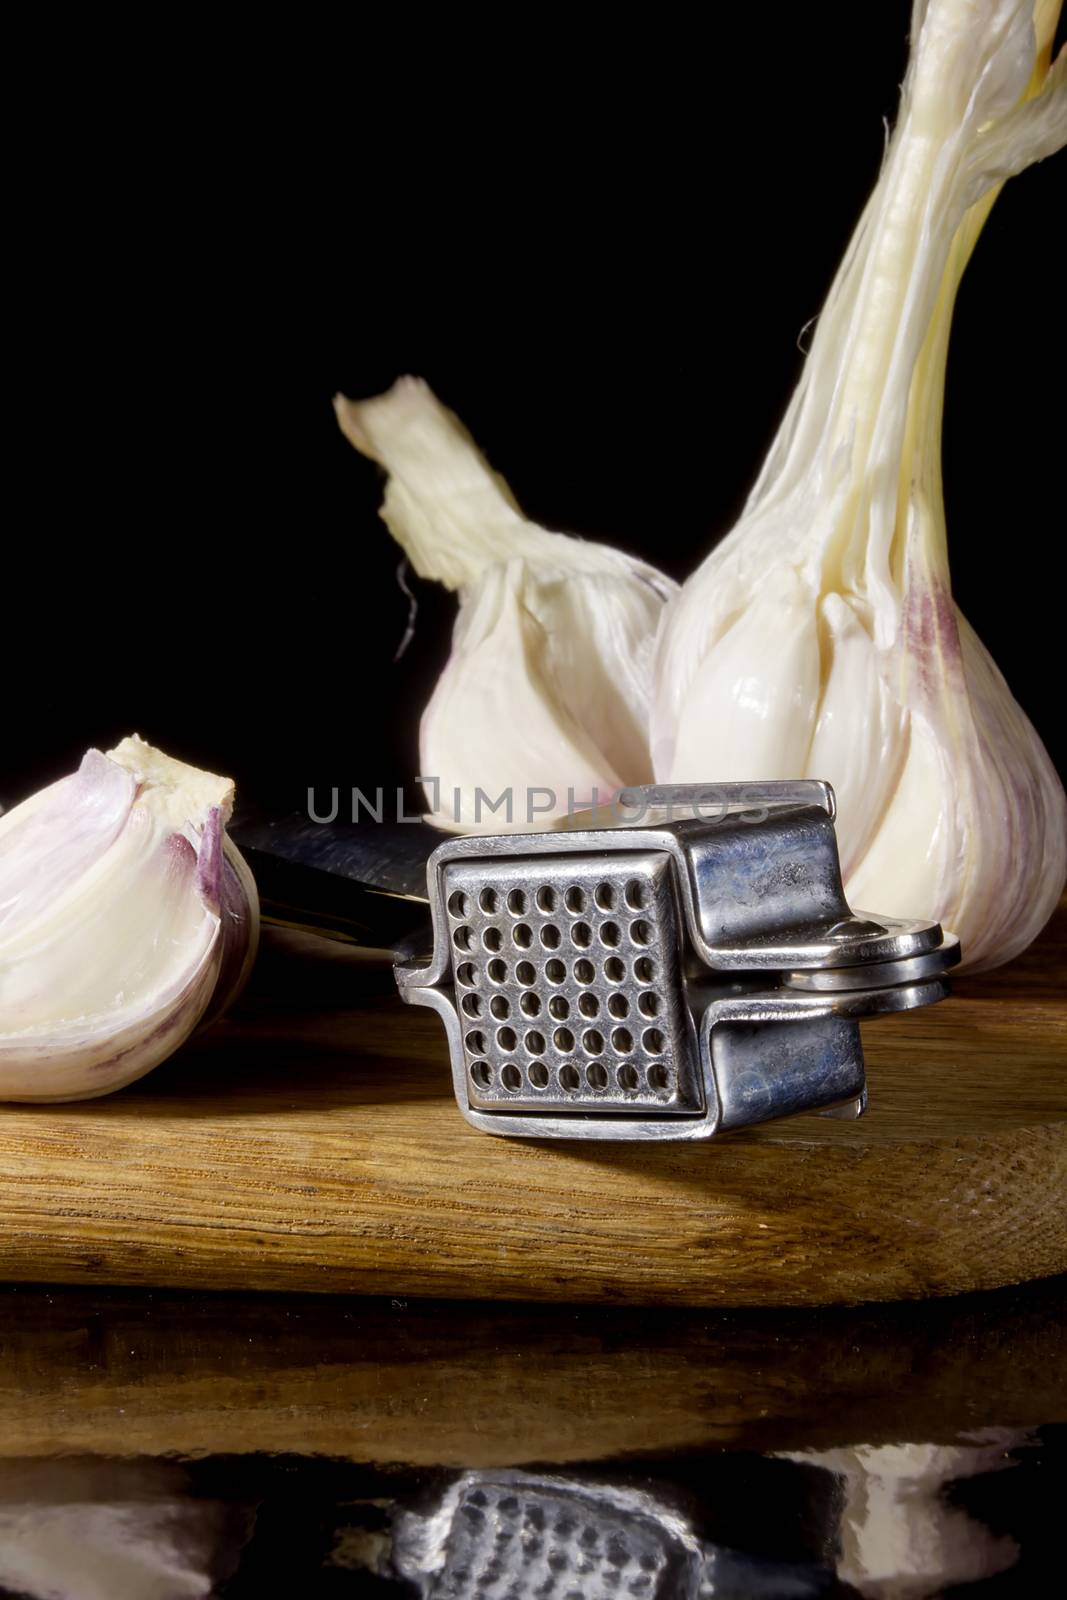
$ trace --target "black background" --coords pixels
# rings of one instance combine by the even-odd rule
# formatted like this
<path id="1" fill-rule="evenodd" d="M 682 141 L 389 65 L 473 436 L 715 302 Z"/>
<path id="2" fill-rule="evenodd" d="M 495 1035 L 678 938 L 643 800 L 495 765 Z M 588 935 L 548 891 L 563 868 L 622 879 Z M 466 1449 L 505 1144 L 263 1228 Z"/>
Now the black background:
<path id="1" fill-rule="evenodd" d="M 371 395 L 405 371 L 422 374 L 462 417 L 533 519 L 628 547 L 682 579 L 736 517 L 799 371 L 798 333 L 816 312 L 878 168 L 905 61 L 908 6 L 893 4 L 832 4 L 576 16 L 538 8 L 468 22 L 443 12 L 293 44 L 282 21 L 238 41 L 185 42 L 190 68 L 159 82 L 150 71 L 83 88 L 60 142 L 23 165 L 48 120 L 45 110 L 19 143 L 26 212 L 12 249 L 21 284 L 10 313 L 28 351 L 8 372 L 16 416 L 10 434 L 0 798 L 9 803 L 134 729 L 172 753 L 237 777 L 246 795 L 299 806 L 309 785 L 391 782 L 417 771 L 417 718 L 447 654 L 454 599 L 420 583 L 417 638 L 399 665 L 391 664 L 408 606 L 394 579 L 398 553 L 377 517 L 379 476 L 338 434 L 331 394 Z M 943 460 L 956 595 L 1064 769 L 1056 645 L 1062 625 L 1063 360 L 1053 309 L 1065 157 L 1014 179 L 998 202 L 961 288 L 950 356 Z"/>

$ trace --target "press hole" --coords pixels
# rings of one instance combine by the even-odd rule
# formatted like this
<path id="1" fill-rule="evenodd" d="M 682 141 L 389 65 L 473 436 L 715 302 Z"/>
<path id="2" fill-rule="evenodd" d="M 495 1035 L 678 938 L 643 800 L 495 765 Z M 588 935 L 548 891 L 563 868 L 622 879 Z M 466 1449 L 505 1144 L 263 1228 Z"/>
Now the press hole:
<path id="1" fill-rule="evenodd" d="M 504 1087 L 508 1090 L 513 1092 L 519 1090 L 522 1085 L 522 1079 L 519 1069 L 513 1064 L 509 1063 L 501 1069 L 501 1080 Z"/>
<path id="2" fill-rule="evenodd" d="M 527 907 L 526 897 L 523 891 L 514 888 L 507 896 L 507 909 L 513 916 L 521 916 L 525 914 Z"/>
<path id="3" fill-rule="evenodd" d="M 617 957 L 609 957 L 604 963 L 604 973 L 607 980 L 612 983 L 621 983 L 625 976 L 625 964 Z"/>
<path id="4" fill-rule="evenodd" d="M 453 941 L 457 949 L 465 952 L 471 950 L 472 936 L 472 929 L 468 926 L 460 926 L 454 932 L 453 937 Z"/>
<path id="5" fill-rule="evenodd" d="M 577 948 L 588 948 L 592 941 L 592 931 L 589 925 L 582 920 L 572 925 L 570 932 L 571 941 Z"/>
<path id="6" fill-rule="evenodd" d="M 545 949 L 557 949 L 560 943 L 560 931 L 554 924 L 545 924 L 540 931 L 540 942 Z"/>
<path id="7" fill-rule="evenodd" d="M 468 1017 L 476 1018 L 481 1014 L 482 1008 L 482 1002 L 480 997 L 474 993 L 463 996 L 461 1003 L 463 1010 Z"/>
<path id="8" fill-rule="evenodd" d="M 610 948 L 617 947 L 620 941 L 620 931 L 618 925 L 611 921 L 603 923 L 599 930 L 599 937 L 602 944 Z"/>
<path id="9" fill-rule="evenodd" d="M 561 1021 L 568 1019 L 570 1009 L 569 1002 L 562 996 L 557 995 L 550 998 L 548 1005 L 549 1014 L 555 1019 Z"/>
<path id="10" fill-rule="evenodd" d="M 646 946 L 651 943 L 652 931 L 650 924 L 642 919 L 632 923 L 630 927 L 630 937 L 633 943 L 640 946 Z"/>
<path id="11" fill-rule="evenodd" d="M 604 1039 L 597 1029 L 589 1029 L 582 1034 L 582 1047 L 588 1055 L 599 1055 L 604 1047 Z"/>
<path id="12" fill-rule="evenodd" d="M 617 1019 L 625 1018 L 629 1011 L 629 1003 L 626 997 L 619 993 L 614 993 L 608 998 L 607 1005 L 609 1013 Z"/>
<path id="13" fill-rule="evenodd" d="M 492 952 L 499 951 L 502 946 L 502 935 L 499 929 L 494 927 L 489 927 L 484 930 L 482 937 L 482 941 L 485 949 Z"/>
<path id="14" fill-rule="evenodd" d="M 661 1092 L 667 1089 L 669 1084 L 669 1079 L 666 1067 L 659 1063 L 655 1063 L 648 1070 L 648 1079 L 651 1089 Z"/>
<path id="15" fill-rule="evenodd" d="M 447 903 L 449 912 L 455 918 L 467 919 L 470 909 L 470 902 L 468 896 L 460 890 L 456 890 L 450 895 Z"/>
<path id="16" fill-rule="evenodd" d="M 599 1009 L 599 999 L 592 993 L 583 993 L 578 1000 L 578 1009 L 584 1017 L 591 1018 L 597 1016 Z"/>
<path id="17" fill-rule="evenodd" d="M 525 961 L 520 961 L 515 968 L 515 975 L 517 980 L 521 985 L 528 986 L 534 984 L 536 977 L 536 971 L 532 963 Z"/>
<path id="18" fill-rule="evenodd" d="M 584 958 L 575 962 L 573 970 L 575 978 L 579 983 L 586 984 L 593 983 L 595 976 L 595 969 L 590 961 Z"/>
<path id="19" fill-rule="evenodd" d="M 625 894 L 626 903 L 630 909 L 637 911 L 645 908 L 648 900 L 646 884 L 640 880 L 634 879 L 627 884 Z"/>
<path id="20" fill-rule="evenodd" d="M 563 1053 L 570 1053 L 574 1046 L 574 1035 L 568 1028 L 560 1027 L 553 1033 L 553 1042 L 556 1049 Z"/>
<path id="21" fill-rule="evenodd" d="M 586 1068 L 586 1078 L 590 1087 L 595 1090 L 602 1090 L 607 1087 L 608 1077 L 607 1071 L 602 1062 L 593 1062 Z"/>
<path id="22" fill-rule="evenodd" d="M 490 1011 L 494 1018 L 502 1021 L 508 1018 L 510 1009 L 508 1000 L 500 995 L 496 995 L 491 999 L 489 1007 Z"/>
<path id="23" fill-rule="evenodd" d="M 543 886 L 537 890 L 536 903 L 539 910 L 545 914 L 550 914 L 555 910 L 556 898 L 554 890 L 548 886 Z"/>
<path id="24" fill-rule="evenodd" d="M 634 963 L 633 969 L 635 978 L 642 983 L 652 983 L 656 976 L 656 968 L 654 963 L 649 957 L 640 957 Z"/>
<path id="25" fill-rule="evenodd" d="M 554 984 L 561 984 L 566 978 L 566 969 L 562 961 L 555 959 L 551 959 L 545 965 L 545 975 L 548 981 Z"/>
<path id="26" fill-rule="evenodd" d="M 517 1040 L 514 1030 L 510 1027 L 503 1027 L 497 1030 L 496 1037 L 497 1043 L 501 1049 L 507 1052 L 512 1051 L 515 1047 Z"/>
<path id="27" fill-rule="evenodd" d="M 574 915 L 579 915 L 585 910 L 586 898 L 583 890 L 576 886 L 572 886 L 565 892 L 564 901 L 567 911 Z"/>
<path id="28" fill-rule="evenodd" d="M 653 1018 L 658 1015 L 660 1008 L 660 998 L 655 992 L 646 992 L 640 996 L 637 1003 L 639 1011 L 647 1018 Z"/>
<path id="29" fill-rule="evenodd" d="M 508 974 L 508 969 L 506 963 L 497 957 L 488 963 L 487 972 L 491 981 L 495 983 L 502 983 L 506 981 Z"/>
<path id="30" fill-rule="evenodd" d="M 642 1036 L 642 1044 L 645 1050 L 654 1055 L 662 1053 L 665 1045 L 665 1038 L 663 1033 L 658 1027 L 645 1030 Z"/>
<path id="31" fill-rule="evenodd" d="M 527 1068 L 527 1076 L 533 1088 L 540 1090 L 546 1089 L 549 1081 L 549 1071 L 543 1062 L 536 1061 L 529 1064 Z"/>
<path id="32" fill-rule="evenodd" d="M 534 1055 L 539 1055 L 544 1053 L 546 1046 L 544 1037 L 539 1031 L 530 1031 L 525 1034 L 524 1043 L 527 1050 Z"/>
<path id="33" fill-rule="evenodd" d="M 541 1006 L 540 998 L 534 993 L 524 993 L 521 997 L 519 1002 L 520 1008 L 524 1015 L 531 1018 L 539 1015 Z"/>
<path id="34" fill-rule="evenodd" d="M 639 1085 L 639 1074 L 632 1064 L 628 1063 L 619 1067 L 617 1074 L 617 1080 L 621 1089 L 628 1091 L 635 1091 Z"/>
<path id="35" fill-rule="evenodd" d="M 493 915 L 498 911 L 499 897 L 494 889 L 487 887 L 482 890 L 479 896 L 479 904 L 483 912 L 487 915 Z"/>
<path id="36" fill-rule="evenodd" d="M 573 1064 L 569 1063 L 561 1067 L 559 1073 L 559 1081 L 562 1089 L 573 1092 L 580 1087 L 580 1077 L 577 1068 Z"/>
<path id="37" fill-rule="evenodd" d="M 465 1035 L 465 1045 L 471 1055 L 483 1055 L 486 1050 L 484 1034 L 480 1031 L 474 1030 Z"/>
<path id="38" fill-rule="evenodd" d="M 456 970 L 457 981 L 463 985 L 472 986 L 476 984 L 478 980 L 476 970 L 473 964 L 469 962 L 464 962 L 459 964 Z"/>
<path id="39" fill-rule="evenodd" d="M 619 1054 L 627 1054 L 633 1049 L 633 1041 L 631 1033 L 626 1028 L 618 1028 L 612 1031 L 611 1038 L 612 1047 Z"/>
<path id="40" fill-rule="evenodd" d="M 532 945 L 532 931 L 529 925 L 525 923 L 517 923 L 512 930 L 512 940 L 517 947 L 526 949 Z"/>
<path id="41" fill-rule="evenodd" d="M 605 882 L 598 885 L 595 892 L 595 903 L 600 910 L 607 912 L 614 908 L 616 898 L 614 889 L 611 884 Z"/>
<path id="42" fill-rule="evenodd" d="M 488 1063 L 484 1061 L 477 1061 L 470 1067 L 471 1077 L 478 1088 L 485 1090 L 489 1088 L 492 1080 L 492 1071 Z"/>

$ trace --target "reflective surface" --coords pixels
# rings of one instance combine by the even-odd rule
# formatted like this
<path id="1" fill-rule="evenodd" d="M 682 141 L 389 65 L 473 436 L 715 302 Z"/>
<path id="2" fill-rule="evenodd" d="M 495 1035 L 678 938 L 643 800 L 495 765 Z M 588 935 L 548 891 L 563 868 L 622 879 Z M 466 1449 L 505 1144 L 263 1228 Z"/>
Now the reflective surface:
<path id="1" fill-rule="evenodd" d="M 803 1313 L 658 1312 L 314 1298 L 151 1294 L 10 1288 L 0 1298 L 0 1593 L 91 1600 L 169 1600 L 169 1596 L 386 1595 L 482 1600 L 722 1597 L 1048 1595 L 1067 1480 L 1067 1283 L 1053 1280 L 1014 1291 L 923 1304 Z"/>

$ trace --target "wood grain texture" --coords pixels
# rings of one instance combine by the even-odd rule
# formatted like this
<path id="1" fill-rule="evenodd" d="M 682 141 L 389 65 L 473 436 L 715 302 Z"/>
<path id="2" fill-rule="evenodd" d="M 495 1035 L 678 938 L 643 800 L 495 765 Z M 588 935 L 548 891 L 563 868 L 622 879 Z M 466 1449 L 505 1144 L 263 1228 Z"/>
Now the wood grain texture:
<path id="1" fill-rule="evenodd" d="M 299 934 L 272 934 L 243 1008 L 145 1080 L 108 1099 L 75 1105 L 0 1107 L 0 1277 L 13 1281 L 307 1290 L 380 1294 L 705 1305 L 792 1305 L 846 1303 L 957 1293 L 1067 1270 L 1067 911 L 1063 907 L 1038 944 L 1008 970 L 959 983 L 951 1000 L 931 1009 L 872 1023 L 865 1030 L 872 1109 L 858 1124 L 807 1116 L 695 1146 L 602 1146 L 493 1139 L 466 1127 L 453 1104 L 442 1029 L 435 1015 L 399 1005 L 383 960 Z"/>
<path id="2" fill-rule="evenodd" d="M 1055 1280 L 983 1295 L 890 1306 L 769 1311 L 520 1306 L 350 1300 L 345 1297 L 220 1295 L 87 1289 L 0 1291 L 0 1444 L 4 1457 L 294 1454 L 402 1465 L 466 1468 L 577 1462 L 711 1449 L 804 1450 L 909 1441 L 952 1445 L 985 1429 L 1022 1430 L 1067 1421 L 1067 1281 Z"/>

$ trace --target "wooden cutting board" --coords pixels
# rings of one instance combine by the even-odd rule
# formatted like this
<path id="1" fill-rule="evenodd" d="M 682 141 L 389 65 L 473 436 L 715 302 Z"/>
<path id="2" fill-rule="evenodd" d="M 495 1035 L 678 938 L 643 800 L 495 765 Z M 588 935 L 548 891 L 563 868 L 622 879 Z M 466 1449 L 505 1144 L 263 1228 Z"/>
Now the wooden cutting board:
<path id="1" fill-rule="evenodd" d="M 939 1006 L 865 1026 L 872 1109 L 858 1124 L 808 1116 L 692 1146 L 601 1146 L 494 1139 L 467 1128 L 453 1104 L 441 1023 L 432 1013 L 400 1006 L 384 959 L 300 934 L 271 932 L 243 1007 L 148 1078 L 107 1099 L 73 1105 L 0 1107 L 0 1280 L 333 1291 L 375 1294 L 709 1305 L 828 1304 L 948 1294 L 1067 1271 L 1067 904 L 1035 946 L 1009 969 L 958 983 L 953 997 Z"/>
<path id="2" fill-rule="evenodd" d="M 240 1456 L 334 1458 L 397 1466 L 476 1468 L 650 1457 L 723 1449 L 805 1451 L 915 1442 L 972 1445 L 985 1429 L 1006 1434 L 1067 1423 L 1067 1283 L 1054 1279 L 989 1294 L 860 1308 L 765 1310 L 522 1305 L 290 1295 L 16 1287 L 0 1288 L 0 1408 L 4 1457 Z"/>

